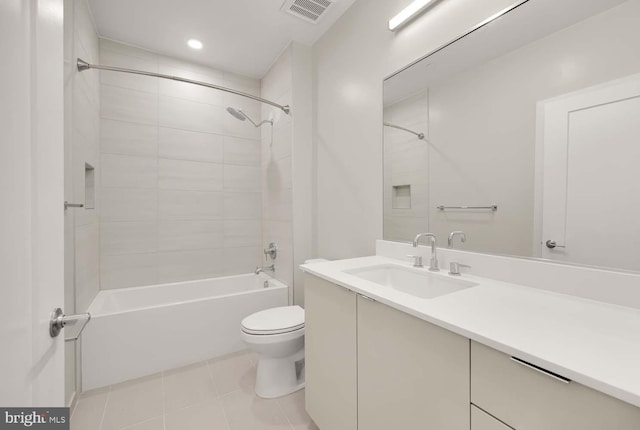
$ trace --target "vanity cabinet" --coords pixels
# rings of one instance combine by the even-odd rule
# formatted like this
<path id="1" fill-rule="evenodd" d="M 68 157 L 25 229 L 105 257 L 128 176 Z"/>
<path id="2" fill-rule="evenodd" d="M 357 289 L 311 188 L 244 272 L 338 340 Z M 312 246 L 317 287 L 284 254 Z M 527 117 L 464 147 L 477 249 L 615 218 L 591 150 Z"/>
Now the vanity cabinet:
<path id="1" fill-rule="evenodd" d="M 446 330 L 380 303 L 359 295 L 357 301 L 358 387 L 358 427 L 363 430 L 422 429 L 457 430 L 469 428 L 469 340 Z"/>
<path id="2" fill-rule="evenodd" d="M 469 429 L 469 340 L 307 273 L 305 280 L 306 410 L 321 430 L 374 430 L 431 428 L 442 430 Z"/>
<path id="3" fill-rule="evenodd" d="M 356 293 L 311 275 L 306 274 L 305 279 L 305 346 L 306 410 L 321 430 L 357 430 L 357 376 Z"/>
<path id="4" fill-rule="evenodd" d="M 640 408 L 636 407 L 574 382 L 563 381 L 540 369 L 531 368 L 513 359 L 508 355 L 478 343 L 471 341 L 471 402 L 475 405 L 517 430 L 537 429 L 554 430 L 601 430 L 605 429 L 628 430 L 640 430 Z M 473 426 L 471 430 L 479 430 Z"/>
<path id="5" fill-rule="evenodd" d="M 498 420 L 476 407 L 477 406 L 471 405 L 471 430 L 512 430 L 512 429 Z"/>

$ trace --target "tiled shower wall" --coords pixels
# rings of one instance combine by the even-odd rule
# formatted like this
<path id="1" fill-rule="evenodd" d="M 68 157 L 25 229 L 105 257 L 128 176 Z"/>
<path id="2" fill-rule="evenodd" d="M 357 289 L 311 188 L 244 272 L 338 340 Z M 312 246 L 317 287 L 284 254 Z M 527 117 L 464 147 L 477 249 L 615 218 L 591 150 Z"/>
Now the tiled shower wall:
<path id="1" fill-rule="evenodd" d="M 168 80 L 102 71 L 100 75 L 101 88 L 100 191 L 100 279 L 103 290 L 252 272 L 261 259 L 262 208 L 260 131 L 247 122 L 240 122 L 225 111 L 226 105 L 241 108 L 256 120 L 260 118 L 260 107 L 257 102 L 211 89 Z M 103 64 L 175 75 L 225 86 L 256 95 L 260 94 L 261 82 L 106 40 L 100 40 L 100 59 Z"/>
<path id="2" fill-rule="evenodd" d="M 269 242 L 276 242 L 278 246 L 278 255 L 275 262 L 276 270 L 274 277 L 293 287 L 293 257 L 292 222 L 292 116 L 285 114 L 281 109 L 264 104 L 262 108 L 263 119 L 274 119 L 274 126 L 262 126 L 262 182 L 263 198 L 262 202 L 263 220 L 263 246 L 267 246 Z M 292 66 L 291 45 L 283 53 L 262 80 L 262 97 L 284 105 L 290 105 L 292 97 Z M 290 303 L 293 303 L 294 288 L 290 288 Z"/>

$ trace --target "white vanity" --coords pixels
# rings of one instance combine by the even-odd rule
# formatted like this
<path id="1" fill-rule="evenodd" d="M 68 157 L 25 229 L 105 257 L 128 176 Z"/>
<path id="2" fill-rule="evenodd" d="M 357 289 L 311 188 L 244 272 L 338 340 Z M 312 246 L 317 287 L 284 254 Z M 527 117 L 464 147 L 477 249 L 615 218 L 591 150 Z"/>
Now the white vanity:
<path id="1" fill-rule="evenodd" d="M 307 411 L 321 430 L 453 429 L 492 430 L 524 429 L 565 430 L 638 430 L 640 426 L 640 310 L 546 290 L 466 274 L 453 278 L 444 270 L 437 273 L 415 268 L 398 257 L 413 249 L 409 245 L 379 241 L 379 248 L 395 248 L 395 258 L 376 256 L 322 263 L 305 266 Z M 461 257 L 467 262 L 472 254 L 444 250 L 445 263 Z M 421 279 L 427 292 L 413 289 L 413 275 Z M 485 256 L 497 267 L 506 257 Z M 546 264 L 527 260 L 524 264 L 544 266 Z M 419 251 L 428 256 L 428 249 L 420 247 Z M 436 296 L 428 292 L 434 288 L 439 289 Z"/>

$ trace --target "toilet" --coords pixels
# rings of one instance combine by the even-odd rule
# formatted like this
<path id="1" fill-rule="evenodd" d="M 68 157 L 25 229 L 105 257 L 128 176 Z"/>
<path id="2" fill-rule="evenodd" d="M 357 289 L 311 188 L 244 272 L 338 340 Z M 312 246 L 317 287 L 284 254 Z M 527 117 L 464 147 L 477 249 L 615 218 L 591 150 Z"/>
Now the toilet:
<path id="1" fill-rule="evenodd" d="M 255 391 L 258 396 L 265 398 L 273 398 L 283 396 L 304 388 L 305 383 L 304 372 L 304 333 L 305 329 L 304 320 L 304 309 L 299 306 L 286 306 L 269 309 L 255 313 L 242 320 L 241 327 L 242 338 L 251 350 L 259 354 L 255 387 Z"/>
<path id="2" fill-rule="evenodd" d="M 257 312 L 243 319 L 241 325 L 241 337 L 251 350 L 259 354 L 255 390 L 257 396 L 265 398 L 274 398 L 284 396 L 305 387 L 304 352 L 305 312 L 299 305 L 272 308 Z M 305 260 L 305 264 L 319 263 L 329 261 L 324 259 Z"/>

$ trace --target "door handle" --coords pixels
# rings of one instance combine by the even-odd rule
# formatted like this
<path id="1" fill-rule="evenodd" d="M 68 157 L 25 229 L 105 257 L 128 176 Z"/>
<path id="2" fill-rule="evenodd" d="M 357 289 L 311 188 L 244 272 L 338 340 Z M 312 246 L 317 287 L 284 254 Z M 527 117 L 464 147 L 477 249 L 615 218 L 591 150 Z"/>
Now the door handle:
<path id="1" fill-rule="evenodd" d="M 565 246 L 559 245 L 553 240 L 547 240 L 545 244 L 546 244 L 547 248 L 551 249 L 558 248 L 565 248 Z"/>
<path id="2" fill-rule="evenodd" d="M 74 203 L 70 203 L 67 201 L 65 201 L 64 204 L 64 209 L 66 210 L 69 208 L 83 208 L 84 206 L 84 204 Z"/>
<path id="3" fill-rule="evenodd" d="M 53 310 L 50 316 L 49 329 L 49 333 L 52 338 L 57 337 L 65 326 L 69 325 L 73 325 L 80 321 L 84 321 L 84 322 L 76 337 L 70 338 L 66 338 L 65 341 L 77 340 L 91 318 L 91 314 L 87 313 L 72 315 L 65 315 L 60 307 Z"/>

